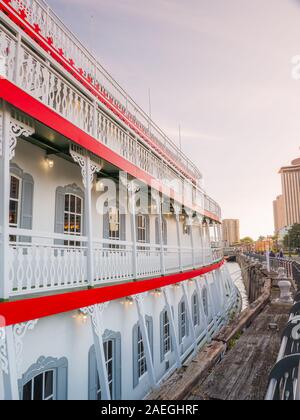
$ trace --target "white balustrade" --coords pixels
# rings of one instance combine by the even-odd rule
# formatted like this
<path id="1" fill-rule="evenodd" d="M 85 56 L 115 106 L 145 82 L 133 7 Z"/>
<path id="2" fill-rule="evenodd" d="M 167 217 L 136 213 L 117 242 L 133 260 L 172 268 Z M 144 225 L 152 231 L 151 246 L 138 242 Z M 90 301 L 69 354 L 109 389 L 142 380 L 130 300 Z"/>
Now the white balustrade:
<path id="1" fill-rule="evenodd" d="M 87 280 L 87 237 L 81 236 L 39 233 L 27 230 L 10 228 L 9 274 L 10 296 L 26 295 L 51 291 L 86 287 L 90 285 Z M 94 263 L 94 286 L 135 280 L 133 269 L 133 256 L 134 248 L 132 243 L 128 242 L 108 240 L 95 240 L 93 257 Z M 157 277 L 161 275 L 162 271 L 160 254 L 161 250 L 157 244 L 139 244 L 137 248 L 137 279 Z M 182 248 L 182 254 L 183 270 L 189 270 L 210 264 L 219 259 L 219 254 L 214 254 L 215 260 L 208 259 L 204 261 L 201 250 L 196 254 L 195 267 L 193 265 L 191 248 Z M 164 246 L 165 273 L 179 273 L 179 251 L 177 247 Z"/>
<path id="2" fill-rule="evenodd" d="M 155 178 L 159 180 L 167 186 L 171 185 L 181 195 L 190 190 L 189 201 L 220 217 L 220 207 L 200 189 L 186 188 L 192 186 L 191 181 L 186 178 L 172 167 L 171 163 L 164 158 L 150 146 L 145 147 L 142 143 L 142 139 L 133 136 L 101 110 L 95 99 L 86 90 L 83 94 L 82 89 L 75 80 L 71 83 L 63 76 L 64 72 L 58 72 L 50 62 L 43 59 L 31 49 L 21 42 L 17 49 L 17 38 L 5 28 L 0 27 L 0 52 L 6 59 L 5 69 L 7 78 L 16 83 L 25 91 L 36 99 L 42 102 L 81 129 L 109 147 L 117 153 Z M 34 10 L 40 10 L 35 0 L 21 1 L 13 1 L 14 7 L 24 7 L 29 18 L 36 13 L 43 23 L 46 18 L 42 12 L 30 12 Z M 53 38 L 61 38 L 63 33 L 60 29 Z"/>

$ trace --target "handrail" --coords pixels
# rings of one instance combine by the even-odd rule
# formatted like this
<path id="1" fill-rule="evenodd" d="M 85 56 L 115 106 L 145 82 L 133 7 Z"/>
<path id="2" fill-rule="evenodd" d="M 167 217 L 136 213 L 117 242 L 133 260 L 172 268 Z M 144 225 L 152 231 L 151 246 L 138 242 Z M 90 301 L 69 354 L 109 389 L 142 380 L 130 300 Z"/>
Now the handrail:
<path id="1" fill-rule="evenodd" d="M 1 0 L 0 2 L 11 13 L 16 13 L 19 19 L 21 18 L 24 23 L 30 25 L 35 31 L 34 38 L 40 38 L 41 37 L 48 43 L 47 50 L 55 49 L 60 54 L 59 61 L 65 61 L 70 66 L 74 72 L 75 68 L 85 80 L 92 87 L 109 98 L 111 103 L 121 110 L 127 118 L 136 123 L 137 127 L 143 131 L 145 137 L 155 142 L 162 150 L 166 149 L 167 154 L 180 163 L 185 169 L 191 178 L 202 178 L 201 174 L 198 169 L 193 163 L 178 147 L 150 118 L 134 101 L 131 97 L 115 80 L 103 67 L 93 55 L 86 49 L 75 35 L 69 30 L 55 13 L 44 1 L 38 0 Z M 112 94 L 103 86 L 106 84 L 113 90 Z"/>

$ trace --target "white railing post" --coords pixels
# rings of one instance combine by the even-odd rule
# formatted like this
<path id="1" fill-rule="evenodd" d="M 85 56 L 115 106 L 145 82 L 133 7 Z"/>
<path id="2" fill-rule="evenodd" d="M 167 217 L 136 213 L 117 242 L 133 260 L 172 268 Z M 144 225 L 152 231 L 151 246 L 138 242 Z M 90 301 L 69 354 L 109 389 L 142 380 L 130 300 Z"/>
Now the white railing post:
<path id="1" fill-rule="evenodd" d="M 0 254 L 0 299 L 8 299 L 10 287 L 9 286 L 9 206 L 10 184 L 10 170 L 9 147 L 10 125 L 10 112 L 8 107 L 4 102 L 1 112 L 2 126 L 0 136 L 1 134 L 0 143 L 0 221 L 1 231 Z"/>
<path id="2" fill-rule="evenodd" d="M 152 354 L 149 337 L 147 326 L 146 324 L 144 308 L 143 302 L 144 296 L 140 295 L 134 296 L 136 302 L 136 306 L 139 320 L 139 325 L 141 332 L 143 342 L 144 346 L 147 366 L 147 370 L 149 375 L 151 384 L 153 388 L 157 388 L 157 384 Z"/>
<path id="3" fill-rule="evenodd" d="M 182 256 L 182 247 L 180 229 L 180 214 L 181 206 L 174 203 L 173 206 L 175 215 L 176 223 L 177 239 L 178 253 L 179 263 L 179 267 L 181 272 L 183 271 Z"/>
<path id="4" fill-rule="evenodd" d="M 15 60 L 14 67 L 15 65 L 14 74 L 14 81 L 17 86 L 19 85 L 20 64 L 21 45 L 22 40 L 21 35 L 19 32 L 17 35 L 16 47 L 15 56 Z"/>
<path id="5" fill-rule="evenodd" d="M 202 266 L 206 265 L 205 264 L 205 247 L 203 233 L 203 218 L 202 216 L 198 214 L 199 228 L 200 243 L 201 247 L 202 261 Z"/>

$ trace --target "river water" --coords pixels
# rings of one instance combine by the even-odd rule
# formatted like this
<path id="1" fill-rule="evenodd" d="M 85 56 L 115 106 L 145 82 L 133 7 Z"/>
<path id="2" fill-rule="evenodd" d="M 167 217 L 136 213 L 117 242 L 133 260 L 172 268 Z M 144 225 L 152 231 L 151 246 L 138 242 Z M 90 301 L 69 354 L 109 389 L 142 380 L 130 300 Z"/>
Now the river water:
<path id="1" fill-rule="evenodd" d="M 241 269 L 238 263 L 229 262 L 227 265 L 228 269 L 235 284 L 240 292 L 242 299 L 242 311 L 246 309 L 249 305 L 249 302 L 245 286 L 243 282 Z"/>

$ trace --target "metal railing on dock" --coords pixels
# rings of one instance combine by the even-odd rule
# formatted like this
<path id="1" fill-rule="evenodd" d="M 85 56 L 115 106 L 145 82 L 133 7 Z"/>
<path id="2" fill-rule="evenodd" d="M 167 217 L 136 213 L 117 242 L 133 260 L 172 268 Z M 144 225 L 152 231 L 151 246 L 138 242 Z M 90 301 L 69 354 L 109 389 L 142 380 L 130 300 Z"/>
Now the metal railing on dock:
<path id="1" fill-rule="evenodd" d="M 289 322 L 282 335 L 282 341 L 277 361 L 270 374 L 269 379 L 269 384 L 266 399 L 267 401 L 276 400 L 291 400 L 300 401 L 300 293 L 298 293 L 295 298 L 295 305 L 291 308 Z"/>

